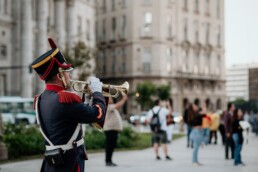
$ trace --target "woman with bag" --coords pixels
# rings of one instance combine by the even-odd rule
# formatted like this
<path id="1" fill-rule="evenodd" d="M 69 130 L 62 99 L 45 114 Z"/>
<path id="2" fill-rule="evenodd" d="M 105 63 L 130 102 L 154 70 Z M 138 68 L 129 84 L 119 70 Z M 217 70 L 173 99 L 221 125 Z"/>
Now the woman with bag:
<path id="1" fill-rule="evenodd" d="M 104 129 L 105 134 L 106 138 L 106 150 L 105 148 L 106 157 L 105 162 L 106 160 L 106 166 L 117 166 L 116 164 L 112 162 L 112 157 L 114 150 L 115 149 L 118 137 L 118 133 L 123 129 L 122 123 L 122 119 L 118 110 L 119 108 L 123 106 L 127 99 L 128 98 L 127 95 L 124 95 L 122 99 L 116 103 L 115 104 L 112 97 L 109 98 L 109 104 L 107 110 L 107 112 L 103 129 Z"/>

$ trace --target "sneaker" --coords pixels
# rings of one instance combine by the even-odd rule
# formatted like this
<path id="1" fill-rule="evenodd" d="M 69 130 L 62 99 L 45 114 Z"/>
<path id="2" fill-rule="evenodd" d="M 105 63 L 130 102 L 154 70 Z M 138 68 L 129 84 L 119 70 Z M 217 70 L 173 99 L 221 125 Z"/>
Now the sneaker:
<path id="1" fill-rule="evenodd" d="M 192 166 L 201 166 L 204 165 L 198 162 L 196 162 L 192 164 L 194 165 Z"/>
<path id="2" fill-rule="evenodd" d="M 114 167 L 118 165 L 112 162 L 108 162 L 107 161 L 106 166 L 110 167 Z"/>
<path id="3" fill-rule="evenodd" d="M 165 159 L 168 160 L 173 160 L 170 156 L 166 156 Z"/>
<path id="4" fill-rule="evenodd" d="M 160 160 L 162 159 L 158 156 L 156 156 L 156 160 Z"/>

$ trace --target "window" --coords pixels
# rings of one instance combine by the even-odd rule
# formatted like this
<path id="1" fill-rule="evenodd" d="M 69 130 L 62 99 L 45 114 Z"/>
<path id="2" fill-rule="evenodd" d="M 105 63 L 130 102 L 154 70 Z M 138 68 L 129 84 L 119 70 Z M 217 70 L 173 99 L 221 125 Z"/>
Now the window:
<path id="1" fill-rule="evenodd" d="M 124 73 L 126 72 L 126 49 L 124 46 L 121 51 L 122 57 L 121 71 Z"/>
<path id="2" fill-rule="evenodd" d="M 211 56 L 210 52 L 206 52 L 206 65 L 207 69 L 206 70 L 206 74 L 209 74 L 209 70 L 211 69 L 211 60 L 210 56 Z"/>
<path id="3" fill-rule="evenodd" d="M 198 23 L 197 21 L 194 22 L 195 36 L 195 43 L 198 43 L 199 41 L 199 36 Z"/>
<path id="4" fill-rule="evenodd" d="M 121 17 L 121 38 L 125 38 L 126 28 L 126 16 L 124 15 L 122 16 Z"/>
<path id="5" fill-rule="evenodd" d="M 116 34 L 116 18 L 112 18 L 112 40 L 115 40 Z"/>
<path id="6" fill-rule="evenodd" d="M 184 24 L 184 40 L 186 41 L 187 40 L 188 30 L 187 23 L 187 19 L 185 19 Z"/>
<path id="7" fill-rule="evenodd" d="M 115 0 L 112 0 L 112 10 L 114 11 L 115 10 L 115 6 L 116 4 Z"/>
<path id="8" fill-rule="evenodd" d="M 90 20 L 88 18 L 86 21 L 87 27 L 86 36 L 88 41 L 90 41 L 90 29 L 91 31 L 90 27 L 91 28 L 90 24 Z"/>
<path id="9" fill-rule="evenodd" d="M 217 0 L 217 4 L 216 13 L 217 18 L 220 18 L 220 0 Z"/>
<path id="10" fill-rule="evenodd" d="M 116 71 L 115 67 L 116 61 L 116 56 L 115 49 L 112 49 L 111 53 L 113 54 L 111 54 L 112 60 L 112 73 L 114 74 Z"/>
<path id="11" fill-rule="evenodd" d="M 199 0 L 195 0 L 195 12 L 198 13 L 199 13 Z"/>
<path id="12" fill-rule="evenodd" d="M 103 19 L 102 24 L 102 32 L 103 34 L 102 41 L 106 41 L 106 21 L 107 20 Z"/>
<path id="13" fill-rule="evenodd" d="M 103 13 L 106 13 L 107 9 L 106 0 L 103 0 Z"/>
<path id="14" fill-rule="evenodd" d="M 210 11 L 209 13 L 210 9 L 210 0 L 206 0 L 206 14 L 209 15 L 210 15 Z"/>
<path id="15" fill-rule="evenodd" d="M 186 63 L 184 64 L 183 65 L 183 72 L 189 71 L 188 70 L 188 64 L 189 60 L 188 56 L 189 52 L 187 50 L 183 50 L 182 55 L 183 59 L 183 63 Z"/>
<path id="16" fill-rule="evenodd" d="M 167 0 L 168 6 L 171 6 L 172 4 L 172 0 Z"/>
<path id="17" fill-rule="evenodd" d="M 184 8 L 184 10 L 188 10 L 188 0 L 184 0 L 183 10 Z"/>
<path id="18" fill-rule="evenodd" d="M 151 0 L 144 0 L 144 4 L 150 4 L 151 2 Z"/>
<path id="19" fill-rule="evenodd" d="M 209 44 L 209 40 L 210 30 L 210 24 L 208 22 L 206 25 L 206 44 Z"/>
<path id="20" fill-rule="evenodd" d="M 218 26 L 217 31 L 217 46 L 220 46 L 221 44 L 221 28 L 222 27 Z"/>
<path id="21" fill-rule="evenodd" d="M 143 30 L 144 32 L 144 36 L 150 36 L 152 25 L 152 13 L 148 12 L 146 14 L 145 12 L 144 19 L 144 26 Z"/>
<path id="22" fill-rule="evenodd" d="M 7 56 L 7 46 L 5 45 L 1 45 L 0 47 L 0 51 L 1 55 L 0 53 L 1 56 L 0 57 L 1 59 L 5 59 Z"/>
<path id="23" fill-rule="evenodd" d="M 151 58 L 152 56 L 151 51 L 151 47 L 145 47 L 144 49 L 143 47 L 142 58 L 142 63 L 143 67 L 142 65 L 143 69 L 142 67 L 144 73 L 152 72 L 151 71 Z"/>
<path id="24" fill-rule="evenodd" d="M 167 25 L 168 29 L 167 27 L 168 31 L 168 38 L 172 38 L 173 37 L 172 28 L 172 17 L 171 16 L 167 16 Z"/>
<path id="25" fill-rule="evenodd" d="M 172 48 L 168 47 L 167 50 L 166 55 L 167 53 L 167 72 L 170 73 L 172 69 L 172 64 L 171 66 L 172 60 L 172 55 L 173 51 L 172 53 Z"/>
<path id="26" fill-rule="evenodd" d="M 217 57 L 217 74 L 219 75 L 220 74 L 221 64 L 221 56 L 219 54 Z"/>
<path id="27" fill-rule="evenodd" d="M 0 96 L 6 96 L 6 85 L 7 83 L 6 78 L 6 74 L 0 74 Z M 3 103 L 1 107 L 0 106 L 2 113 L 4 109 L 3 107 Z"/>
<path id="28" fill-rule="evenodd" d="M 95 25 L 95 37 L 97 42 L 99 42 L 99 35 L 98 32 L 99 34 L 98 29 L 98 22 L 96 20 Z"/>
<path id="29" fill-rule="evenodd" d="M 105 74 L 107 72 L 106 69 L 107 60 L 106 59 L 106 50 L 103 50 L 103 73 Z"/>
<path id="30" fill-rule="evenodd" d="M 195 64 L 194 73 L 198 73 L 199 69 L 200 59 L 200 52 L 198 51 L 195 52 L 194 62 Z"/>
<path id="31" fill-rule="evenodd" d="M 78 20 L 77 18 L 78 22 L 77 29 L 77 35 L 80 37 L 82 33 L 82 20 L 80 16 L 78 16 Z"/>
<path id="32" fill-rule="evenodd" d="M 4 0 L 4 1 L 3 4 L 4 2 L 3 8 L 4 6 L 4 14 L 8 14 L 8 0 Z"/>
<path id="33" fill-rule="evenodd" d="M 126 8 L 127 6 L 127 0 L 122 0 L 122 8 Z"/>

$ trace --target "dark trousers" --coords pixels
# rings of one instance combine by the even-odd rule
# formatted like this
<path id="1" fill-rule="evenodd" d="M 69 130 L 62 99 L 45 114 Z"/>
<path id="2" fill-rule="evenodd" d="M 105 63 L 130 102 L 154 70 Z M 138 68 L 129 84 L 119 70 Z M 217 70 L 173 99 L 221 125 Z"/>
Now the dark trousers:
<path id="1" fill-rule="evenodd" d="M 235 148 L 234 143 L 232 136 L 229 137 L 226 137 L 225 148 L 225 158 L 227 159 L 230 157 L 228 156 L 229 150 L 229 146 L 231 149 L 231 158 L 234 159 L 234 146 Z"/>
<path id="2" fill-rule="evenodd" d="M 225 132 L 225 128 L 223 124 L 221 124 L 219 125 L 219 129 L 222 139 L 222 143 L 224 146 L 226 141 Z"/>
<path id="3" fill-rule="evenodd" d="M 215 130 L 212 131 L 211 129 L 210 134 L 209 142 L 211 145 L 211 142 L 214 135 L 214 140 L 215 138 L 214 143 L 215 144 L 217 144 L 217 130 L 213 131 Z"/>
<path id="4" fill-rule="evenodd" d="M 106 141 L 106 146 L 105 150 L 106 156 L 106 162 L 112 162 L 112 157 L 114 150 L 116 146 L 118 135 L 118 131 L 112 130 L 108 130 L 110 131 L 105 131 Z"/>

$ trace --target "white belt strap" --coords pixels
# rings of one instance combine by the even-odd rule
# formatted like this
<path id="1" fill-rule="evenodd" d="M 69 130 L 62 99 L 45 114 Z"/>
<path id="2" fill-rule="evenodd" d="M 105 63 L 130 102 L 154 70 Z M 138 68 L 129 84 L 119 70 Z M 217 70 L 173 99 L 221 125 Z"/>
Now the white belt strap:
<path id="1" fill-rule="evenodd" d="M 40 128 L 40 132 L 41 132 L 43 136 L 49 144 L 51 146 L 47 146 L 46 144 L 46 150 L 51 150 L 59 148 L 62 148 L 62 150 L 68 150 L 73 148 L 73 141 L 76 140 L 77 137 L 81 128 L 81 124 L 79 123 L 76 128 L 76 129 L 67 144 L 63 145 L 53 145 L 53 144 L 48 138 L 43 131 L 41 127 L 40 122 L 38 108 L 38 100 L 39 96 L 36 100 L 35 104 L 36 112 L 37 123 L 39 124 Z M 80 140 L 76 142 L 76 146 L 78 147 L 84 144 L 84 140 L 83 138 L 81 139 Z"/>

